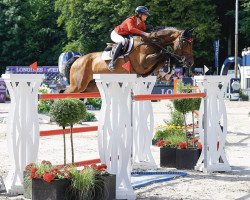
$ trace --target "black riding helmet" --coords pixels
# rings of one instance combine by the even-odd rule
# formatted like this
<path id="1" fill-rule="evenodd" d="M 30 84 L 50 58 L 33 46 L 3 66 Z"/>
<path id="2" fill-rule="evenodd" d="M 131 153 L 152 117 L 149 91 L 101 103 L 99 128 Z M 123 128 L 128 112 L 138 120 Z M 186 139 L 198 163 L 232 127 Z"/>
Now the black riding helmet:
<path id="1" fill-rule="evenodd" d="M 135 10 L 135 14 L 137 15 L 142 14 L 146 14 L 144 15 L 150 16 L 149 9 L 148 11 L 147 7 L 143 6 L 138 6 Z"/>

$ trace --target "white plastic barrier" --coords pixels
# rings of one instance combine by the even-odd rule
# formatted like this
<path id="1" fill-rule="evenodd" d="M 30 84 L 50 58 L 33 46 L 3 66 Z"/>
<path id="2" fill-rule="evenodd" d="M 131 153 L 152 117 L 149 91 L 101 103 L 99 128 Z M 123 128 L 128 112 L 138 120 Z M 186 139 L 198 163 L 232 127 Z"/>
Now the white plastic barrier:
<path id="1" fill-rule="evenodd" d="M 38 89 L 45 75 L 39 74 L 3 74 L 2 76 L 7 86 L 11 99 L 11 103 L 7 125 L 8 129 L 7 136 L 8 148 L 11 165 L 11 168 L 8 174 L 7 178 L 5 182 L 5 186 L 8 194 L 12 195 L 23 194 L 23 188 L 22 184 L 23 178 L 23 172 L 27 164 L 33 162 L 37 160 L 38 149 L 39 145 L 39 128 L 37 107 L 38 101 Z"/>
<path id="2" fill-rule="evenodd" d="M 102 104 L 101 117 L 99 121 L 98 136 L 99 152 L 101 161 L 107 164 L 109 173 L 116 174 L 117 180 L 116 198 L 121 199 L 135 199 L 136 197 L 131 184 L 131 168 L 134 161 L 135 167 L 146 168 L 157 168 L 150 149 L 152 142 L 154 121 L 153 120 L 153 113 L 151 101 L 134 102 L 132 105 L 132 94 L 150 94 L 156 81 L 156 77 L 139 78 L 135 75 L 107 74 L 96 74 L 94 76 L 102 98 Z"/>
<path id="3" fill-rule="evenodd" d="M 132 105 L 133 110 L 132 114 L 133 120 L 132 126 L 133 124 L 133 168 L 148 169 L 156 169 L 157 166 L 151 152 L 152 141 L 154 130 L 154 120 L 152 104 L 150 100 L 148 101 L 134 101 Z M 156 76 L 151 76 L 144 78 L 137 78 L 135 83 L 133 85 L 132 91 L 134 95 L 141 94 L 151 94 L 156 81 Z"/>
<path id="4" fill-rule="evenodd" d="M 221 171 L 230 171 L 231 169 L 227 160 L 224 149 L 226 140 L 227 128 L 227 116 L 226 109 L 224 101 L 224 95 L 228 86 L 229 78 L 228 76 L 195 76 L 194 78 L 197 85 L 198 85 L 202 92 L 206 92 L 207 96 L 202 101 L 199 113 L 199 131 L 201 142 L 203 147 L 201 155 L 196 165 L 195 169 L 206 172 Z M 223 126 L 223 131 L 221 127 L 221 126 Z"/>
<path id="5" fill-rule="evenodd" d="M 131 100 L 131 91 L 136 79 L 136 75 L 125 75 L 117 74 L 113 75 L 101 74 L 95 74 L 94 77 L 101 95 L 102 101 L 101 117 L 99 121 L 98 134 L 99 154 L 102 162 L 106 164 L 110 173 L 112 174 L 116 174 L 116 199 L 137 199 L 131 184 L 131 166 L 132 144 L 133 137 L 132 134 Z"/>

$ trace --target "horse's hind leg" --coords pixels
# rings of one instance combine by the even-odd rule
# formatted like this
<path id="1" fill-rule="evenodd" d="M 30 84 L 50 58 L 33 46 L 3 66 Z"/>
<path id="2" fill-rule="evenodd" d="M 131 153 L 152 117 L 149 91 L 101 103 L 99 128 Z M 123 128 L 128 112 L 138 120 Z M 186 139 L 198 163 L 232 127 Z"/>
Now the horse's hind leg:
<path id="1" fill-rule="evenodd" d="M 91 80 L 88 85 L 84 92 L 99 92 L 99 91 L 95 82 L 95 80 Z"/>

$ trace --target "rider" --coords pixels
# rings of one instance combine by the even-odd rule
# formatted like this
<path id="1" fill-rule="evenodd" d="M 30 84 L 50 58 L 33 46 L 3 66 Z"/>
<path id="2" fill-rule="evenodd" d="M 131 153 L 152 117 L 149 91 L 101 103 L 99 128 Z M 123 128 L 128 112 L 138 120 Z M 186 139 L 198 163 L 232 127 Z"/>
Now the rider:
<path id="1" fill-rule="evenodd" d="M 112 71 L 115 69 L 115 62 L 120 53 L 120 51 L 124 45 L 125 44 L 125 40 L 123 36 L 131 34 L 144 36 L 145 37 L 149 37 L 149 33 L 145 33 L 146 27 L 145 22 L 148 16 L 150 16 L 149 11 L 146 6 L 138 6 L 135 10 L 135 15 L 127 18 L 127 19 L 122 22 L 122 24 L 118 25 L 111 33 L 111 40 L 118 44 L 117 45 L 113 56 L 111 61 L 108 66 L 109 70 Z"/>

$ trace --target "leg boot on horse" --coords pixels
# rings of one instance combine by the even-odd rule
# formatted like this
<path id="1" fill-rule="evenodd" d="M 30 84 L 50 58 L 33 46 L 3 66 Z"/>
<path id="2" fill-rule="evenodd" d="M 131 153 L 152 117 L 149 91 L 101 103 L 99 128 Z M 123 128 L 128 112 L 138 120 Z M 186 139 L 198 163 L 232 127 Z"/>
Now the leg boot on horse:
<path id="1" fill-rule="evenodd" d="M 108 66 L 108 68 L 111 72 L 112 71 L 115 69 L 115 62 L 118 57 L 120 54 L 120 52 L 123 46 L 121 42 L 119 43 L 118 43 L 115 50 L 111 61 Z"/>

